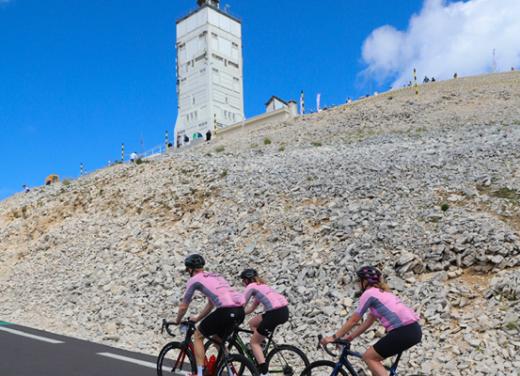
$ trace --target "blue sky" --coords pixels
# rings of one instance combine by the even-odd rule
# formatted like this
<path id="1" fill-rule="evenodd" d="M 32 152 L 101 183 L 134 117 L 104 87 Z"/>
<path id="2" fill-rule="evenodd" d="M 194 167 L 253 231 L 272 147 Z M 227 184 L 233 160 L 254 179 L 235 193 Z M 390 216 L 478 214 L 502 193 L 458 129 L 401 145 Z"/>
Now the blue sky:
<path id="1" fill-rule="evenodd" d="M 175 70 L 175 21 L 196 7 L 194 0 L 0 0 L 0 146 L 3 156 L 0 166 L 0 199 L 20 190 L 22 184 L 41 185 L 49 172 L 71 178 L 78 177 L 80 161 L 84 163 L 87 170 L 97 169 L 120 156 L 120 143 L 125 142 L 128 151 L 141 151 L 141 139 L 145 150 L 161 143 L 166 129 L 172 133 L 176 115 Z M 424 2 L 420 0 L 393 1 L 383 0 L 226 0 L 232 14 L 240 18 L 243 24 L 245 107 L 247 117 L 263 112 L 263 103 L 273 94 L 288 99 L 296 99 L 301 89 L 305 90 L 309 102 L 320 91 L 324 105 L 343 103 L 347 97 L 357 97 L 377 89 L 374 83 L 360 79 L 359 73 L 366 68 L 361 59 L 363 43 L 373 30 L 388 23 L 401 30 L 406 28 L 411 15 L 420 11 Z"/>

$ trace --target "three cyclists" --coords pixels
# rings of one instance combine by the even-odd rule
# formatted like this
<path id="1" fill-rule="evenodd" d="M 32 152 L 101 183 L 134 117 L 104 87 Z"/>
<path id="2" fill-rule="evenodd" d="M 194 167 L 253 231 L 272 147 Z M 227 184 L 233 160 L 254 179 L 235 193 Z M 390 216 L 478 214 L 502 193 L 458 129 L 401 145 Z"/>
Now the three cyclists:
<path id="1" fill-rule="evenodd" d="M 201 321 L 194 335 L 194 350 L 197 366 L 197 376 L 203 376 L 205 351 L 203 341 L 204 336 L 225 339 L 231 334 L 235 326 L 243 322 L 245 315 L 253 312 L 261 303 L 265 313 L 256 316 L 248 322 L 254 332 L 251 338 L 251 349 L 257 361 L 261 375 L 268 374 L 264 356 L 261 346 L 262 341 L 279 325 L 287 321 L 289 317 L 288 303 L 286 298 L 267 285 L 254 269 L 246 269 L 240 275 L 245 288 L 243 295 L 232 289 L 227 281 L 220 275 L 204 271 L 205 260 L 199 254 L 192 254 L 185 259 L 186 270 L 190 276 L 183 299 L 179 307 L 176 323 L 180 323 L 187 310 L 195 291 L 199 291 L 208 298 L 208 303 L 199 314 L 189 319 L 195 322 Z M 358 307 L 354 313 L 335 334 L 322 339 L 321 343 L 325 345 L 343 337 L 351 341 L 369 329 L 377 319 L 384 327 L 387 334 L 365 351 L 363 359 L 374 376 L 386 376 L 387 372 L 381 361 L 406 350 L 421 342 L 422 334 L 418 315 L 389 290 L 379 270 L 371 266 L 365 266 L 356 271 L 362 293 Z M 368 316 L 352 333 L 351 331 L 363 317 L 368 310 Z M 255 298 L 252 303 L 243 310 L 251 298 Z"/>

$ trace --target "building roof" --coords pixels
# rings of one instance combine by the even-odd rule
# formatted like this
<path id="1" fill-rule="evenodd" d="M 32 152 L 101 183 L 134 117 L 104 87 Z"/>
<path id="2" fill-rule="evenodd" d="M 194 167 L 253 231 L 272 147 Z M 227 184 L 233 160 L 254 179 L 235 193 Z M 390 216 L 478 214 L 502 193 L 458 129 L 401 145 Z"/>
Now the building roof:
<path id="1" fill-rule="evenodd" d="M 273 95 L 269 99 L 265 104 L 265 106 L 267 106 L 274 100 L 279 100 L 277 101 L 284 103 L 282 104 L 289 105 L 287 104 L 289 103 L 284 100 L 278 97 Z"/>
<path id="2" fill-rule="evenodd" d="M 216 11 L 221 14 L 226 16 L 231 19 L 241 24 L 242 24 L 241 20 L 240 19 L 229 14 L 216 7 L 209 4 L 205 4 L 196 10 L 190 12 L 190 13 L 183 17 L 177 20 L 176 23 L 177 24 L 183 21 L 188 18 L 194 14 L 207 7 L 208 7 Z"/>

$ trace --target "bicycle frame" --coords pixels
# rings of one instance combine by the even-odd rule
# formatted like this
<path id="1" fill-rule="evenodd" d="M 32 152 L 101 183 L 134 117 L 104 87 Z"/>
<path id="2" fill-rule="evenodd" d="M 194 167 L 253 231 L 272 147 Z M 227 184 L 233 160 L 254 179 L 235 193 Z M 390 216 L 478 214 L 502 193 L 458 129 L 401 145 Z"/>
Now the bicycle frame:
<path id="1" fill-rule="evenodd" d="M 341 354 L 337 363 L 336 364 L 331 376 L 337 376 L 341 368 L 344 367 L 349 371 L 352 376 L 359 376 L 351 362 L 348 360 L 348 356 L 352 356 L 356 358 L 362 359 L 362 354 L 358 352 L 352 351 L 350 349 L 350 345 L 346 346 L 343 346 Z M 399 353 L 396 358 L 389 370 L 389 376 L 397 376 L 397 370 L 398 364 L 403 353 Z"/>
<path id="2" fill-rule="evenodd" d="M 179 354 L 176 361 L 172 371 L 178 368 L 183 364 L 186 357 L 186 349 L 190 350 L 193 355 L 194 353 L 194 346 L 192 342 L 192 337 L 195 331 L 195 325 L 192 321 L 183 322 L 183 324 L 188 326 L 187 327 L 184 340 L 181 342 L 182 346 L 182 350 Z M 220 364 L 224 361 L 226 361 L 229 355 L 228 349 L 225 345 L 225 341 L 217 341 L 212 338 L 207 338 L 219 349 L 217 357 L 217 364 L 216 368 L 218 369 Z M 233 365 L 226 362 L 227 367 L 229 375 L 233 375 L 238 374 L 235 369 Z M 163 320 L 163 324 L 161 330 L 166 329 L 169 335 L 174 336 L 174 335 L 169 329 L 169 325 L 172 324 Z"/>
<path id="3" fill-rule="evenodd" d="M 239 333 L 253 334 L 253 331 L 246 329 L 238 328 L 233 335 L 233 339 L 238 346 L 242 351 L 242 353 L 248 357 L 255 364 L 257 364 L 256 359 L 252 351 L 245 343 L 240 336 Z M 269 351 L 268 351 L 271 347 L 272 344 L 276 349 L 276 344 L 273 338 L 274 330 L 270 335 L 266 337 L 267 342 L 263 348 L 263 352 L 264 356 L 267 356 Z"/>
<path id="4" fill-rule="evenodd" d="M 337 362 L 332 375 L 336 376 L 339 372 L 340 369 L 344 366 L 350 372 L 352 376 L 358 376 L 358 374 L 355 370 L 353 366 L 348 359 L 348 356 L 353 356 L 357 358 L 362 358 L 362 354 L 358 352 L 351 351 L 347 346 L 344 346 L 338 362 Z"/>

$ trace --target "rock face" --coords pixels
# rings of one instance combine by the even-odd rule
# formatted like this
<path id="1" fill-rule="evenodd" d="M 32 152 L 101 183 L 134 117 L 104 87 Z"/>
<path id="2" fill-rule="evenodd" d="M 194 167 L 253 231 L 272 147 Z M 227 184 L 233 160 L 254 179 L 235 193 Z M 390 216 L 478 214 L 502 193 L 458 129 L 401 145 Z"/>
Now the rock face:
<path id="1" fill-rule="evenodd" d="M 430 375 L 509 375 L 518 373 L 520 293 L 520 72 L 441 82 L 422 86 L 419 97 L 409 88 L 269 127 L 223 136 L 207 144 L 156 158 L 140 165 L 120 165 L 101 170 L 72 182 L 19 194 L 0 203 L 0 318 L 135 350 L 156 353 L 167 340 L 158 333 L 161 318 L 173 316 L 173 310 L 184 289 L 183 257 L 195 251 L 204 254 L 211 270 L 218 271 L 239 287 L 237 276 L 243 267 L 255 267 L 289 299 L 292 318 L 278 333 L 279 338 L 306 349 L 313 360 L 324 356 L 315 350 L 316 334 L 333 332 L 356 306 L 354 270 L 362 264 L 379 265 L 393 290 L 421 314 L 424 333 L 423 343 L 407 353 L 401 364 L 405 374 L 414 371 Z M 384 334 L 376 327 L 354 343 L 361 350 Z"/>

